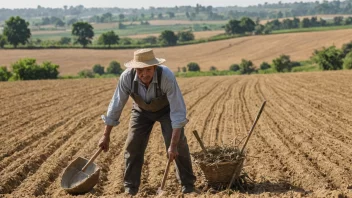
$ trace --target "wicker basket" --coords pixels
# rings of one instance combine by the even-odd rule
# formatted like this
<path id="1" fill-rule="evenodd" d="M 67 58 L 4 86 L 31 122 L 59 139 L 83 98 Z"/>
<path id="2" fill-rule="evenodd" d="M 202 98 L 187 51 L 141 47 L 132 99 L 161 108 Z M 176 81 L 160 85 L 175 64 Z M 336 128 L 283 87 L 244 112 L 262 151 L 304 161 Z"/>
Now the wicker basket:
<path id="1" fill-rule="evenodd" d="M 89 192 L 98 182 L 99 181 L 100 167 L 93 163 L 89 165 L 84 173 L 86 176 L 77 175 L 78 173 L 83 174 L 79 171 L 87 164 L 88 160 L 84 158 L 80 157 L 79 157 L 71 163 L 65 170 L 62 177 L 61 184 L 62 188 L 66 191 L 71 194 L 81 194 Z M 77 176 L 81 177 L 78 182 L 73 182 L 75 176 L 76 178 Z"/>
<path id="2" fill-rule="evenodd" d="M 203 162 L 195 159 L 195 162 L 202 171 L 204 177 L 206 181 L 209 185 L 228 184 L 229 184 L 234 174 L 235 174 L 235 179 L 239 178 L 241 171 L 243 167 L 243 164 L 245 157 L 241 157 L 234 161 L 225 162 L 213 163 L 212 164 Z"/>

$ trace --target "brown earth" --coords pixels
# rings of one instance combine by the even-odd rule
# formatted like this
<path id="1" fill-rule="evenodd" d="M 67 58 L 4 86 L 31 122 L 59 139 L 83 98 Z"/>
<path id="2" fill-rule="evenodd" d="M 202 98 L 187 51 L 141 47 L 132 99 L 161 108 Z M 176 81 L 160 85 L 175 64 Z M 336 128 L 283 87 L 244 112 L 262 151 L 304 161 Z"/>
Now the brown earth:
<path id="1" fill-rule="evenodd" d="M 286 54 L 291 56 L 291 60 L 300 61 L 309 59 L 315 49 L 336 45 L 339 49 L 343 44 L 351 41 L 352 28 L 344 30 L 340 30 L 317 32 L 294 33 L 288 34 L 269 35 L 251 36 L 213 42 L 183 46 L 160 48 L 155 48 L 155 54 L 159 57 L 167 58 L 166 65 L 176 72 L 177 68 L 186 66 L 190 62 L 195 62 L 199 63 L 202 70 L 209 70 L 210 66 L 214 66 L 221 70 L 227 70 L 231 64 L 238 63 L 244 58 L 253 61 L 257 67 L 264 61 L 270 62 L 275 58 L 282 54 Z M 93 65 L 98 63 L 107 66 L 113 60 L 123 63 L 133 58 L 133 53 L 134 49 L 124 50 L 104 50 L 82 49 L 47 49 L 43 50 L 0 50 L 0 65 L 10 66 L 10 64 L 16 62 L 18 59 L 28 57 L 35 58 L 40 62 L 48 60 L 60 65 L 60 69 L 61 74 L 75 74 L 84 69 L 91 69 Z"/>
<path id="2" fill-rule="evenodd" d="M 191 132 L 197 130 L 206 146 L 223 145 L 230 145 L 244 138 L 252 124 L 263 100 L 267 100 L 267 104 L 249 142 L 244 170 L 254 181 L 253 188 L 240 192 L 233 192 L 231 197 L 352 197 L 352 174 L 351 170 L 352 142 L 352 71 L 330 72 L 218 77 L 183 78 L 178 80 L 187 106 L 189 122 L 185 130 L 191 153 L 200 151 L 200 147 Z M 3 144 L 0 148 L 0 197 L 26 197 L 31 196 L 54 197 L 70 197 L 60 187 L 61 174 L 66 166 L 77 157 L 90 157 L 97 148 L 97 143 L 102 134 L 104 125 L 100 117 L 106 110 L 117 83 L 117 79 L 81 79 L 79 80 L 60 80 L 5 82 L 0 83 L 0 140 Z M 130 99 L 121 116 L 121 124 L 112 130 L 110 151 L 99 156 L 96 162 L 102 169 L 99 183 L 92 192 L 85 195 L 90 197 L 101 196 L 113 197 L 122 196 L 123 188 L 122 178 L 123 174 L 123 149 L 128 130 L 128 126 L 131 104 Z M 146 153 L 139 196 L 153 196 L 161 181 L 166 161 L 166 152 L 164 147 L 159 124 L 155 124 Z M 166 184 L 166 189 L 170 196 L 179 196 L 180 187 L 176 180 L 174 171 L 171 171 Z M 194 164 L 194 171 L 197 177 L 196 186 L 202 190 L 204 185 L 200 170 Z M 226 197 L 226 192 L 203 192 L 197 197 Z"/>

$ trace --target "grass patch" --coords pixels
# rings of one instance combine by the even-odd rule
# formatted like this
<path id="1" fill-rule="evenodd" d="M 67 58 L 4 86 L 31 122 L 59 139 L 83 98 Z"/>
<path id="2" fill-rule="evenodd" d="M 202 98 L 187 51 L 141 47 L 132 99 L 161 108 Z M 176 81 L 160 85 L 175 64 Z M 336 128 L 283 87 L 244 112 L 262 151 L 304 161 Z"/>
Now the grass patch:
<path id="1" fill-rule="evenodd" d="M 340 26 L 334 26 L 320 27 L 304 28 L 290 29 L 282 30 L 278 30 L 272 31 L 271 35 L 272 34 L 278 34 L 291 33 L 308 32 L 324 31 L 337 30 L 348 29 L 352 29 L 352 25 L 344 25 Z"/>

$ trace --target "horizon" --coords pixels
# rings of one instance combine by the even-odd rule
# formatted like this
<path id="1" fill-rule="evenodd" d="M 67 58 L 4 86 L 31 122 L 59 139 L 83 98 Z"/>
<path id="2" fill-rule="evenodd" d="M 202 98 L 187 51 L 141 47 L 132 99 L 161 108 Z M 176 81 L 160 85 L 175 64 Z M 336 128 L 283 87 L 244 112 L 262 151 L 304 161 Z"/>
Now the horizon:
<path id="1" fill-rule="evenodd" d="M 69 4 L 73 2 L 68 0 L 64 0 L 57 2 L 51 2 L 44 0 L 33 0 L 30 2 L 21 0 L 19 1 L 10 1 L 2 2 L 0 9 L 25 9 L 36 8 L 39 6 L 47 8 L 63 8 L 66 4 L 68 7 L 82 5 L 86 8 L 111 8 L 115 7 L 128 9 L 129 8 L 134 9 L 132 8 L 142 9 L 140 8 L 148 9 L 151 7 L 164 7 L 187 6 L 194 6 L 198 4 L 205 6 L 221 7 L 234 6 L 244 7 L 267 3 L 272 4 L 281 2 L 278 0 L 242 0 L 236 1 L 236 3 L 230 0 L 201 0 L 195 1 L 183 0 L 179 0 L 175 3 L 171 5 L 168 1 L 154 0 L 144 1 L 136 0 L 120 2 L 112 2 L 108 0 L 92 1 L 94 0 L 79 0 L 75 1 L 75 4 Z M 282 3 L 287 3 L 300 2 L 302 1 L 296 0 L 281 0 Z M 302 2 L 314 2 L 317 0 L 306 0 Z M 23 6 L 17 6 L 19 5 L 25 5 Z"/>

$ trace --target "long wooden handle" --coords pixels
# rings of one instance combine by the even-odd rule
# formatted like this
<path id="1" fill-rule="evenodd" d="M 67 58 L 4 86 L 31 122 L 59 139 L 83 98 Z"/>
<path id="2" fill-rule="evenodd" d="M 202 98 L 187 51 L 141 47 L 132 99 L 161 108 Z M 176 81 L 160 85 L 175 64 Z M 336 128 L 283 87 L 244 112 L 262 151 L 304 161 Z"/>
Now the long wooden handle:
<path id="1" fill-rule="evenodd" d="M 194 130 L 193 133 L 200 145 L 204 153 L 207 154 L 207 150 L 206 150 L 202 141 L 200 138 L 200 136 L 198 134 L 197 130 Z"/>
<path id="2" fill-rule="evenodd" d="M 163 190 L 166 182 L 167 177 L 169 170 L 170 165 L 172 160 L 169 159 L 167 163 L 167 164 L 163 177 L 161 185 L 160 190 Z"/>
<path id="3" fill-rule="evenodd" d="M 246 146 L 256 124 L 263 110 L 266 103 L 266 102 L 265 100 L 262 104 L 262 105 L 252 126 L 250 130 L 247 138 L 246 141 L 241 150 L 240 156 L 242 156 L 243 153 Z M 227 189 L 231 189 L 230 188 L 232 185 L 235 179 L 236 173 L 236 171 L 235 171 L 227 188 Z M 243 162 L 244 161 L 240 162 L 243 163 Z"/>
<path id="4" fill-rule="evenodd" d="M 96 150 L 96 152 L 90 159 L 87 163 L 82 169 L 83 173 L 85 171 L 88 166 L 92 163 L 101 152 L 102 150 L 101 146 L 97 152 Z"/>
<path id="5" fill-rule="evenodd" d="M 262 105 L 253 124 L 250 130 L 247 138 L 246 141 L 241 150 L 241 153 L 240 154 L 242 155 L 246 146 L 251 135 L 255 126 L 256 126 L 257 121 L 258 121 L 261 114 L 263 110 L 266 103 L 266 102 L 265 100 L 262 104 Z"/>

